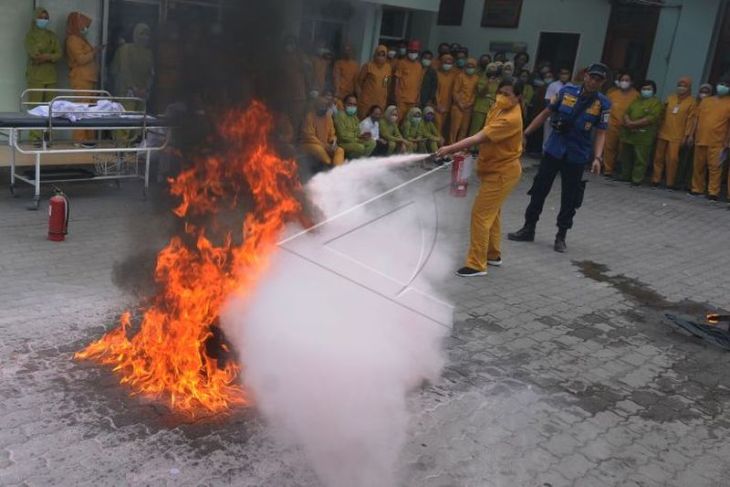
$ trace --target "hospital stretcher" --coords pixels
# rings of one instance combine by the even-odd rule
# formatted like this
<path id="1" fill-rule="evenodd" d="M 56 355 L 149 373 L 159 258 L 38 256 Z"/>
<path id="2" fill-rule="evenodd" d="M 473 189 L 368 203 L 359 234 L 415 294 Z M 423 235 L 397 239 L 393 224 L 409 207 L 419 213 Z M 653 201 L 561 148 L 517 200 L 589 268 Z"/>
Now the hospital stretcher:
<path id="1" fill-rule="evenodd" d="M 149 184 L 150 160 L 152 152 L 163 150 L 169 141 L 169 130 L 164 120 L 147 114 L 144 99 L 130 97 L 112 97 L 108 92 L 101 90 L 86 90 L 82 91 L 62 89 L 41 90 L 29 89 L 21 94 L 19 112 L 0 112 L 0 132 L 6 133 L 11 154 L 10 169 L 10 191 L 15 194 L 16 180 L 34 186 L 33 209 L 37 209 L 40 201 L 40 184 L 71 181 L 139 179 L 144 181 L 143 196 L 146 197 Z M 95 172 L 86 177 L 60 178 L 42 178 L 43 156 L 53 154 L 91 154 L 121 160 L 130 155 L 134 157 L 131 170 L 125 166 L 125 170 Z M 82 118 L 75 120 L 63 117 L 70 112 L 53 111 L 54 103 L 60 100 L 71 102 L 97 103 L 101 99 L 129 105 L 134 105 L 135 109 L 103 114 L 97 118 Z M 99 135 L 106 130 L 117 130 L 132 131 L 141 137 L 142 144 L 113 146 L 102 144 Z M 93 147 L 79 147 L 68 144 L 57 144 L 53 139 L 77 130 L 92 131 L 97 135 L 98 144 Z M 48 117 L 28 114 L 28 109 L 39 104 L 27 101 L 29 93 L 45 90 L 54 97 L 49 104 Z M 20 175 L 15 154 L 26 154 L 34 157 L 34 175 Z M 32 131 L 43 134 L 38 144 L 21 144 L 21 135 Z M 143 170 L 139 166 L 140 157 L 144 160 Z"/>

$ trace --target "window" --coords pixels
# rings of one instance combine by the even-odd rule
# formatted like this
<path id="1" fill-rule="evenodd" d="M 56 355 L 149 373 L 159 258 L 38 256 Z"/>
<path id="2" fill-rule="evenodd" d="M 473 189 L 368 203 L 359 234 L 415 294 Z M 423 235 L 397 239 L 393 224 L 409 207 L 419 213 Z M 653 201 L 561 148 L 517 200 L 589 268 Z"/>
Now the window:
<path id="1" fill-rule="evenodd" d="M 461 25 L 463 16 L 465 0 L 441 0 L 440 3 L 437 24 L 440 25 L 446 25 L 457 26 Z"/>
<path id="2" fill-rule="evenodd" d="M 383 9 L 380 36 L 381 39 L 390 40 L 399 40 L 407 37 L 407 30 L 409 18 L 409 12 L 404 9 L 383 7 Z"/>
<path id="3" fill-rule="evenodd" d="M 517 28 L 519 25 L 519 21 L 521 13 L 522 4 L 522 0 L 484 0 L 484 6 L 481 24 L 482 27 Z"/>

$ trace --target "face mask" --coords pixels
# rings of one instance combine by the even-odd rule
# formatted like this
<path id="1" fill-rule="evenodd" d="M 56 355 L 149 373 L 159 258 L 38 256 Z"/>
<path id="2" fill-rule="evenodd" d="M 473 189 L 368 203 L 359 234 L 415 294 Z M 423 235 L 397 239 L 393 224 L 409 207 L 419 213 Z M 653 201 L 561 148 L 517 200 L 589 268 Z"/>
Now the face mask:
<path id="1" fill-rule="evenodd" d="M 412 118 L 412 122 L 415 124 L 420 124 L 422 117 L 420 116 L 413 116 Z"/>
<path id="2" fill-rule="evenodd" d="M 431 122 L 435 120 L 435 118 L 434 114 L 431 113 L 427 113 L 424 118 L 426 122 Z"/>
<path id="3" fill-rule="evenodd" d="M 718 84 L 716 87 L 716 91 L 719 96 L 724 96 L 728 95 L 729 92 L 730 94 L 730 87 L 727 86 L 723 84 Z"/>
<path id="4" fill-rule="evenodd" d="M 623 90 L 628 90 L 631 86 L 631 82 L 627 81 L 619 81 L 618 83 L 618 87 Z"/>
<path id="5" fill-rule="evenodd" d="M 554 80 L 553 78 L 549 77 L 545 78 L 544 77 L 544 82 L 545 84 L 549 84 L 553 82 Z"/>
<path id="6" fill-rule="evenodd" d="M 43 29 L 45 29 L 48 25 L 49 23 L 49 19 L 46 19 L 39 18 L 35 19 L 35 24 L 38 28 Z"/>
<path id="7" fill-rule="evenodd" d="M 388 56 L 388 58 L 393 59 L 396 55 L 396 51 L 394 50 L 389 50 L 387 54 Z"/>
<path id="8" fill-rule="evenodd" d="M 566 83 L 569 81 L 570 77 L 567 75 L 561 75 L 559 78 L 561 82 Z"/>
<path id="9" fill-rule="evenodd" d="M 353 106 L 347 106 L 345 109 L 347 115 L 352 116 L 356 114 L 357 112 L 357 107 Z"/>
<path id="10" fill-rule="evenodd" d="M 430 67 L 432 63 L 432 60 L 430 59 L 422 59 L 421 62 L 424 67 Z"/>
<path id="11" fill-rule="evenodd" d="M 448 71 L 452 69 L 453 65 L 454 64 L 444 64 L 443 63 L 442 68 L 444 71 Z"/>
<path id="12" fill-rule="evenodd" d="M 709 95 L 709 93 L 708 93 L 702 92 L 704 93 L 699 93 L 699 98 L 702 99 L 707 98 Z"/>
<path id="13" fill-rule="evenodd" d="M 89 27 L 85 27 L 80 30 L 81 34 L 85 36 L 88 35 L 89 31 Z"/>
<path id="14" fill-rule="evenodd" d="M 470 67 L 465 69 L 466 74 L 471 75 L 473 75 L 476 71 L 476 69 Z"/>
<path id="15" fill-rule="evenodd" d="M 676 91 L 679 95 L 683 95 L 687 93 L 688 92 L 688 88 L 685 86 L 677 86 Z"/>
<path id="16" fill-rule="evenodd" d="M 654 93 L 652 89 L 642 89 L 641 92 L 641 96 L 644 98 L 650 98 L 652 97 Z"/>
<path id="17" fill-rule="evenodd" d="M 407 51 L 407 49 L 405 48 L 399 48 L 398 51 L 399 55 L 402 56 L 406 55 Z"/>
<path id="18" fill-rule="evenodd" d="M 534 81 L 533 79 L 533 85 L 539 87 L 543 86 L 545 85 L 545 81 L 542 80 L 538 78 L 537 77 Z"/>
<path id="19" fill-rule="evenodd" d="M 412 61 L 414 61 L 418 59 L 419 55 L 417 52 L 413 52 L 415 53 L 408 53 L 408 58 Z"/>
<path id="20" fill-rule="evenodd" d="M 388 120 L 392 123 L 396 123 L 398 118 L 397 115 L 390 115 L 388 118 Z"/>
<path id="21" fill-rule="evenodd" d="M 463 68 L 465 66 L 466 62 L 467 61 L 463 58 L 461 58 L 456 60 L 456 64 L 459 68 Z"/>

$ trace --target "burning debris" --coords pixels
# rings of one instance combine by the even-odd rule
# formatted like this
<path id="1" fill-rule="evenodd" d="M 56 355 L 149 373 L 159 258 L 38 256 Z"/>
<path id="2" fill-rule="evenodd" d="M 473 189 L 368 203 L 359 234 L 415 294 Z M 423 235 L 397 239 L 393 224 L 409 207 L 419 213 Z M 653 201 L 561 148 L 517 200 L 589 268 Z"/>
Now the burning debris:
<path id="1" fill-rule="evenodd" d="M 192 166 L 170 181 L 172 194 L 182 200 L 173 212 L 184 221 L 184 235 L 173 237 L 157 256 L 155 275 L 159 290 L 142 313 L 140 321 L 134 326 L 130 311 L 122 315 L 119 326 L 74 355 L 76 359 L 85 359 L 112 366 L 123 384 L 128 384 L 135 393 L 166 396 L 173 408 L 193 414 L 200 409 L 216 412 L 249 402 L 249 397 L 236 381 L 241 366 L 230 360 L 219 360 L 209 344 L 218 342 L 224 353 L 229 351 L 216 326 L 219 315 L 226 299 L 235 292 L 244 297 L 252 288 L 266 268 L 281 231 L 287 223 L 302 216 L 301 186 L 298 180 L 296 162 L 278 157 L 267 140 L 274 120 L 263 104 L 254 101 L 246 110 L 230 110 L 217 128 L 221 142 L 221 152 L 195 159 Z M 251 206 L 237 232 L 221 231 L 216 216 L 240 207 L 245 198 L 251 198 Z"/>

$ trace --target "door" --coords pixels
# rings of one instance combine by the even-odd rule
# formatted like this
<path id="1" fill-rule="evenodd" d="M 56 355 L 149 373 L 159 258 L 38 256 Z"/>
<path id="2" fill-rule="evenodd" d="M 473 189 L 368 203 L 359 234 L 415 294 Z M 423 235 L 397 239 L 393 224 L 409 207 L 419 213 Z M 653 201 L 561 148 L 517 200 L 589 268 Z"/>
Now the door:
<path id="1" fill-rule="evenodd" d="M 578 48 L 580 40 L 580 34 L 574 33 L 541 32 L 540 35 L 536 61 L 539 63 L 549 61 L 552 66 L 554 75 L 557 76 L 557 70 L 564 67 L 569 68 L 573 73 Z"/>
<path id="2" fill-rule="evenodd" d="M 629 5 L 614 3 L 612 7 L 605 39 L 602 61 L 614 71 L 624 69 L 629 71 L 636 80 L 641 80 L 645 79 L 650 61 L 659 18 L 660 8 L 651 6 Z"/>
<path id="3" fill-rule="evenodd" d="M 709 82 L 715 84 L 720 80 L 730 77 L 730 50 L 726 47 L 730 45 L 730 4 L 726 4 L 723 11 L 720 29 L 718 33 L 716 46 L 710 73 Z"/>

